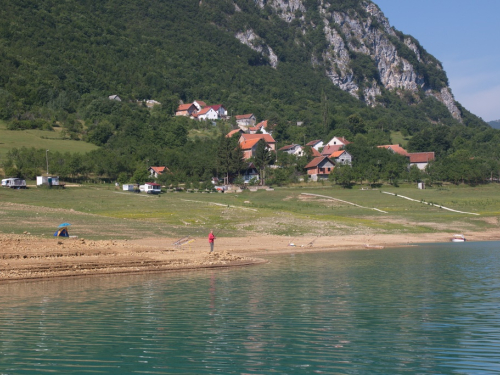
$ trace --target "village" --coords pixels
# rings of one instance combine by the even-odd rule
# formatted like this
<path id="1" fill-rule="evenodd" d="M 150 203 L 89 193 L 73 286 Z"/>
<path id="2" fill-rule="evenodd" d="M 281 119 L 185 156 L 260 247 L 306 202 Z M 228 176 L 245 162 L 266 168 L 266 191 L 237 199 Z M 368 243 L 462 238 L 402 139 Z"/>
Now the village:
<path id="1" fill-rule="evenodd" d="M 334 170 L 336 166 L 352 166 L 353 156 L 344 148 L 352 142 L 341 136 L 334 136 L 328 140 L 316 139 L 308 141 L 304 140 L 304 144 L 289 144 L 277 149 L 277 143 L 273 136 L 273 129 L 276 124 L 270 124 L 268 119 L 257 122 L 256 116 L 252 113 L 233 116 L 234 129 L 225 134 L 226 138 L 236 138 L 245 162 L 245 167 L 237 174 L 241 179 L 241 183 L 237 183 L 235 174 L 224 178 L 215 175 L 212 180 L 213 190 L 224 192 L 249 187 L 253 190 L 260 188 L 265 188 L 260 172 L 253 162 L 259 141 L 263 141 L 267 150 L 275 155 L 272 159 L 276 161 L 280 152 L 294 157 L 299 158 L 307 155 L 310 160 L 304 167 L 304 173 L 308 181 L 325 181 Z M 226 108 L 222 104 L 208 105 L 203 100 L 196 100 L 191 103 L 180 104 L 173 115 L 187 117 L 193 120 L 210 122 L 221 121 L 227 122 L 231 119 Z M 124 183 L 122 187 L 124 191 L 141 192 L 152 194 L 158 194 L 162 192 L 162 186 L 159 182 L 159 178 L 162 174 L 171 172 L 168 167 L 164 165 L 156 166 L 148 166 L 149 181 L 142 184 L 132 183 Z M 434 152 L 428 152 L 410 153 L 398 144 L 389 144 L 376 146 L 407 158 L 408 164 L 407 169 L 414 165 L 421 171 L 425 171 L 427 164 L 435 159 Z M 50 176 L 47 169 L 47 175 L 37 177 L 37 186 L 44 186 L 64 188 L 64 183 L 59 183 L 59 176 Z M 1 186 L 19 189 L 23 189 L 27 187 L 25 180 L 20 178 L 4 178 Z M 138 101 L 150 108 L 162 104 L 154 100 Z M 122 101 L 117 95 L 110 95 L 109 100 Z M 281 168 L 272 161 L 268 168 L 275 169 Z"/>
<path id="2" fill-rule="evenodd" d="M 245 187 L 260 181 L 260 173 L 251 161 L 255 155 L 259 141 L 264 141 L 269 152 L 284 153 L 298 157 L 310 154 L 312 159 L 304 168 L 309 181 L 319 181 L 327 179 L 337 165 L 352 165 L 353 157 L 344 147 L 352 142 L 340 136 L 335 136 L 327 141 L 319 139 L 312 140 L 302 145 L 298 144 L 290 144 L 277 149 L 277 143 L 272 136 L 273 132 L 268 120 L 263 120 L 259 122 L 253 113 L 234 115 L 236 127 L 227 134 L 226 138 L 237 137 L 239 145 L 243 153 L 243 157 L 248 163 L 246 168 L 241 171 Z M 208 105 L 203 100 L 196 100 L 191 103 L 179 104 L 174 116 L 184 116 L 196 120 L 203 121 L 230 120 L 227 109 L 222 104 Z M 398 144 L 376 146 L 408 158 L 408 168 L 414 165 L 423 172 L 430 161 L 435 159 L 434 152 L 428 152 L 410 153 Z M 163 173 L 168 173 L 168 166 L 149 166 L 148 171 L 151 177 L 156 179 Z M 157 193 L 161 191 L 161 185 L 155 182 L 150 182 L 140 189 L 144 191 Z M 228 186 L 218 186 L 220 182 L 216 176 L 213 182 L 219 191 L 226 191 Z M 133 185 L 126 185 L 123 190 L 133 190 Z M 232 179 L 223 181 L 224 185 L 232 184 Z M 270 168 L 280 168 L 276 165 L 270 164 Z"/>

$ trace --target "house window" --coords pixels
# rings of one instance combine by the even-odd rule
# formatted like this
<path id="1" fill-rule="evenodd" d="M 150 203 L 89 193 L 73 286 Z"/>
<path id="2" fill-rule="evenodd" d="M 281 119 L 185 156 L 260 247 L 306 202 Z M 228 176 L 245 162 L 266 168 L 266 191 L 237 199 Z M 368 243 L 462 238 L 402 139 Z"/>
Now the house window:
<path id="1" fill-rule="evenodd" d="M 328 168 L 328 172 L 330 172 L 331 168 Z"/>

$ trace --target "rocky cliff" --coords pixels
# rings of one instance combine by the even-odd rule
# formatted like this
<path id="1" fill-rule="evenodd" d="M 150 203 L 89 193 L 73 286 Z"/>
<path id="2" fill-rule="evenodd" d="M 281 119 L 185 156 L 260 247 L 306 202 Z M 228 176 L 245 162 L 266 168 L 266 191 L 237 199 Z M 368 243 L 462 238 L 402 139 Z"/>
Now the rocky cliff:
<path id="1" fill-rule="evenodd" d="M 417 103 L 427 96 L 432 96 L 444 104 L 455 119 L 461 121 L 461 113 L 449 88 L 447 78 L 440 62 L 425 51 L 415 39 L 392 28 L 387 19 L 376 4 L 368 0 L 353 0 L 349 6 L 338 0 L 322 1 L 298 0 L 255 0 L 255 6 L 277 16 L 286 23 L 287 27 L 299 30 L 295 43 L 300 45 L 308 35 L 322 38 L 321 46 L 312 50 L 310 54 L 311 64 L 323 70 L 333 83 L 345 91 L 372 106 L 380 104 L 378 99 L 383 90 L 391 90 L 410 103 Z M 266 57 L 274 68 L 278 68 L 280 61 L 273 45 L 276 41 L 267 40 L 265 35 L 259 35 L 258 32 L 247 26 L 235 34 L 240 41 Z M 235 2 L 236 11 L 242 11 Z"/>

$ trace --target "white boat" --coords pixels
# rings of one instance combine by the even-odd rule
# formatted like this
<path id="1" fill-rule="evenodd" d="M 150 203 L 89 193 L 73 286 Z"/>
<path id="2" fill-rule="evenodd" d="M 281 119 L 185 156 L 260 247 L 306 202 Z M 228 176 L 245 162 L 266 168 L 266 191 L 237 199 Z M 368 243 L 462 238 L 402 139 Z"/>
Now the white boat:
<path id="1" fill-rule="evenodd" d="M 463 234 L 455 234 L 451 239 L 452 242 L 465 242 L 466 240 L 466 239 Z"/>

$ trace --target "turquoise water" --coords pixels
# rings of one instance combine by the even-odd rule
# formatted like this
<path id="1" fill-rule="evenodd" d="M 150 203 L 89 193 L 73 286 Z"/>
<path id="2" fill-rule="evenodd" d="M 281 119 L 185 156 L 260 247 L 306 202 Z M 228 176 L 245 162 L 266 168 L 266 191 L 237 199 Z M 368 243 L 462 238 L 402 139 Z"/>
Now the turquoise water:
<path id="1" fill-rule="evenodd" d="M 491 374 L 500 372 L 500 242 L 428 245 L 411 248 L 274 256 L 269 264 L 243 268 L 174 273 L 85 278 L 0 285 L 0 374 L 100 374 L 385 374 Z"/>

